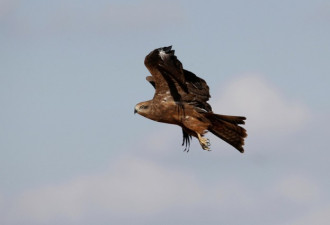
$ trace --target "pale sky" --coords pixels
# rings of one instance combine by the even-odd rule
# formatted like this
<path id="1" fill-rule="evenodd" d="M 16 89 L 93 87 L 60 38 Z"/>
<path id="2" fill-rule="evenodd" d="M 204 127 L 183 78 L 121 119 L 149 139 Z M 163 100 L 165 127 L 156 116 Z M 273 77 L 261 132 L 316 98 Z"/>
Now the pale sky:
<path id="1" fill-rule="evenodd" d="M 104 1 L 74 1 L 0 0 L 0 224 L 9 225 L 135 224 L 140 225 L 168 224 L 291 225 L 329 224 L 330 219 L 330 150 L 328 145 L 330 98 L 330 2 L 326 0 L 250 1 L 157 1 L 148 0 Z M 172 45 L 184 67 L 207 81 L 212 97 L 209 101 L 215 113 L 246 116 L 247 136 L 244 155 L 212 134 L 206 134 L 211 142 L 211 152 L 203 151 L 197 140 L 193 140 L 189 154 L 183 152 L 181 130 L 178 126 L 158 123 L 133 114 L 135 104 L 152 98 L 154 91 L 152 86 L 145 81 L 148 72 L 143 63 L 145 57 L 152 49 Z"/>

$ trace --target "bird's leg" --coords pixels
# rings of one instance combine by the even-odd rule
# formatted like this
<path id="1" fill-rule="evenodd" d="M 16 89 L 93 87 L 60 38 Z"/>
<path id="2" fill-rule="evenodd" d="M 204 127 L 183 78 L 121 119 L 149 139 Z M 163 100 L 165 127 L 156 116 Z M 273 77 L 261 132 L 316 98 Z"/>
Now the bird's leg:
<path id="1" fill-rule="evenodd" d="M 198 133 L 196 131 L 198 139 L 202 148 L 205 150 L 209 151 L 211 150 L 210 147 L 210 143 L 209 139 L 203 137 Z"/>

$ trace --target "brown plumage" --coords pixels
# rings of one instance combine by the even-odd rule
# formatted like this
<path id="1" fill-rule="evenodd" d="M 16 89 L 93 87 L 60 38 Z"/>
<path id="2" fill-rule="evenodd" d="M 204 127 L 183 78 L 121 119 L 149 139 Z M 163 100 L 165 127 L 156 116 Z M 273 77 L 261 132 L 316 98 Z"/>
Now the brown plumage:
<path id="1" fill-rule="evenodd" d="M 160 122 L 178 125 L 182 127 L 183 137 L 183 141 L 182 145 L 185 145 L 185 151 L 189 151 L 190 143 L 192 136 L 196 137 L 204 150 L 210 150 L 210 143 L 208 139 L 203 136 L 208 130 L 234 147 L 241 152 L 244 153 L 244 139 L 247 135 L 246 130 L 238 124 L 244 124 L 245 117 L 214 114 L 211 107 L 207 102 L 210 99 L 209 88 L 205 81 L 191 72 L 184 69 L 181 63 L 174 54 L 174 50 L 170 46 L 156 49 L 147 55 L 144 62 L 152 76 L 147 76 L 147 80 L 152 84 L 155 89 L 155 93 L 153 99 L 148 101 L 142 102 L 137 104 L 134 111 L 147 118 Z"/>

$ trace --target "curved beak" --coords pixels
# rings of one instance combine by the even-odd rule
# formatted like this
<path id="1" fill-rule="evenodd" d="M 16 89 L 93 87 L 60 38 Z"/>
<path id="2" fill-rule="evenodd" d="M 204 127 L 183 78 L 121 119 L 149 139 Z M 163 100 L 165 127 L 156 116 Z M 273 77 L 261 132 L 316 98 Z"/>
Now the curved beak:
<path id="1" fill-rule="evenodd" d="M 134 108 L 134 114 L 138 113 L 137 112 L 136 108 L 135 110 Z"/>

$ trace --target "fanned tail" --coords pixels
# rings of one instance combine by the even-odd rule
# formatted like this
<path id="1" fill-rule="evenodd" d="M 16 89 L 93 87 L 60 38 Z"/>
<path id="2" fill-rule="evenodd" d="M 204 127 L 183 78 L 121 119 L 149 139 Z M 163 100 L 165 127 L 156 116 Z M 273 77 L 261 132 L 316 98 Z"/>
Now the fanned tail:
<path id="1" fill-rule="evenodd" d="M 246 130 L 237 124 L 245 124 L 245 117 L 238 116 L 234 116 L 222 115 L 210 113 L 205 113 L 206 117 L 211 121 L 211 126 L 207 129 L 211 132 L 234 147 L 242 153 L 244 152 L 244 147 L 243 149 L 244 142 L 244 138 L 248 136 L 247 135 Z"/>

